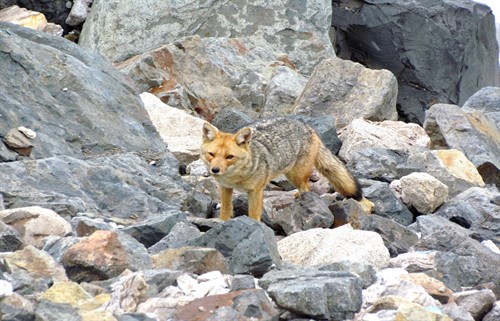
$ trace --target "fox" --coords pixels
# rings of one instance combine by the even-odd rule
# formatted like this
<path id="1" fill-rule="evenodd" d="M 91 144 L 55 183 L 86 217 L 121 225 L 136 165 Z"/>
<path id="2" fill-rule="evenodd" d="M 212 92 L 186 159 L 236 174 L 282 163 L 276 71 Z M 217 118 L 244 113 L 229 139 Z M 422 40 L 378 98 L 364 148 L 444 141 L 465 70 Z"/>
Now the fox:
<path id="1" fill-rule="evenodd" d="M 221 206 L 219 219 L 226 221 L 233 217 L 233 207 L 232 198 L 234 189 L 248 193 L 248 217 L 260 222 L 263 209 L 264 189 L 271 180 L 282 174 L 298 189 L 298 195 L 310 191 L 309 178 L 315 168 L 328 180 L 335 190 L 345 197 L 357 200 L 366 212 L 370 212 L 373 207 L 373 203 L 364 197 L 359 182 L 349 171 L 343 162 L 330 152 L 313 128 L 298 120 L 284 117 L 261 120 L 247 126 L 234 133 L 223 132 L 208 122 L 202 124 L 202 141 L 200 151 L 200 157 L 219 186 Z"/>

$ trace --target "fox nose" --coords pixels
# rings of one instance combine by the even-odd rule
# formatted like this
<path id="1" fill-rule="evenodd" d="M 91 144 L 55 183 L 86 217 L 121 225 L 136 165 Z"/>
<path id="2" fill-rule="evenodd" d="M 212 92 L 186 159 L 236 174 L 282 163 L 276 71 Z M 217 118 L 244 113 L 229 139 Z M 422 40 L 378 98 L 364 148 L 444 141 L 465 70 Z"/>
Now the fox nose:
<path id="1" fill-rule="evenodd" d="M 219 173 L 220 172 L 220 168 L 218 167 L 213 167 L 211 170 L 212 173 L 215 174 Z"/>

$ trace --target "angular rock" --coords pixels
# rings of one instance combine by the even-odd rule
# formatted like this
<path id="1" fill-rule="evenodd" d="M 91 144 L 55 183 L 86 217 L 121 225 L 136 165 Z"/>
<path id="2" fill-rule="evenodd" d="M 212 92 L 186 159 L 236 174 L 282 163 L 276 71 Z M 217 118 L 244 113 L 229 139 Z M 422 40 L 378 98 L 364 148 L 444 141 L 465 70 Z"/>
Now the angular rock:
<path id="1" fill-rule="evenodd" d="M 16 5 L 0 10 L 0 21 L 4 21 L 18 25 L 28 28 L 49 33 L 60 37 L 63 33 L 62 27 L 53 23 L 49 23 L 46 18 L 44 14 L 39 12 L 28 10 L 25 8 L 21 8 Z"/>
<path id="2" fill-rule="evenodd" d="M 152 216 L 144 221 L 143 222 L 128 226 L 122 229 L 121 231 L 131 236 L 141 243 L 146 247 L 150 247 L 158 242 L 169 233 L 178 222 L 186 222 L 186 213 L 180 211 L 174 210 Z"/>
<path id="3" fill-rule="evenodd" d="M 369 313 L 363 316 L 365 319 L 378 319 L 379 315 L 387 317 L 389 314 L 390 320 L 413 321 L 411 320 L 453 321 L 452 319 L 442 314 L 438 307 L 436 313 L 431 311 L 433 307 L 426 307 L 412 302 L 404 298 L 394 295 L 387 295 L 374 302 L 373 306 L 370 307 L 368 311 Z"/>
<path id="4" fill-rule="evenodd" d="M 389 250 L 384 246 L 382 238 L 376 232 L 353 230 L 349 225 L 345 225 L 332 230 L 328 229 L 312 229 L 290 235 L 278 242 L 278 248 L 283 260 L 301 266 L 314 266 L 327 264 L 345 260 L 359 262 L 368 264 L 378 269 L 389 264 Z"/>
<path id="5" fill-rule="evenodd" d="M 481 112 L 496 125 L 498 130 L 500 130 L 500 87 L 488 87 L 490 86 L 482 88 L 473 95 L 463 104 L 462 108 L 464 112 L 469 113 L 473 113 L 477 111 Z"/>
<path id="6" fill-rule="evenodd" d="M 36 11 L 44 14 L 47 20 L 57 24 L 67 29 L 65 22 L 67 16 L 71 9 L 67 7 L 67 2 L 64 0 L 40 1 L 22 0 L 18 0 L 17 3 L 21 6 L 26 8 L 30 10 Z"/>
<path id="7" fill-rule="evenodd" d="M 276 239 L 272 230 L 263 224 L 255 221 L 246 216 L 241 216 L 218 225 L 211 229 L 201 236 L 193 240 L 186 241 L 184 245 L 215 248 L 225 256 L 229 262 L 229 271 L 233 274 L 238 274 L 249 273 L 255 275 L 261 275 L 269 270 L 272 266 L 281 267 L 281 260 L 277 248 Z"/>
<path id="8" fill-rule="evenodd" d="M 294 271 L 283 270 L 269 272 L 259 281 L 259 285 L 263 287 L 279 307 L 295 314 L 317 319 L 340 320 L 352 319 L 355 313 L 360 310 L 362 302 L 362 283 L 359 277 L 349 273 L 339 272 L 317 271 L 304 271 L 300 270 Z"/>
<path id="9" fill-rule="evenodd" d="M 222 273 L 227 273 L 228 269 L 226 260 L 220 252 L 213 248 L 190 247 L 184 247 L 164 250 L 152 256 L 154 269 L 164 269 L 179 270 L 186 273 L 203 274 L 212 271 L 219 271 Z"/>
<path id="10" fill-rule="evenodd" d="M 132 273 L 128 272 L 123 275 L 115 282 L 111 286 L 112 292 L 110 300 L 101 307 L 104 311 L 109 311 L 115 315 L 127 312 L 135 312 L 139 304 L 144 298 L 147 289 L 147 285 L 142 272 L 138 272 Z"/>
<path id="11" fill-rule="evenodd" d="M 500 301 L 496 301 L 493 306 L 492 310 L 483 318 L 483 321 L 494 321 L 499 318 L 500 318 Z"/>
<path id="12" fill-rule="evenodd" d="M 421 149 L 427 145 L 429 139 L 423 128 L 415 124 L 408 124 L 396 121 L 385 121 L 378 123 L 374 123 L 359 119 L 355 119 L 345 130 L 339 137 L 344 142 L 339 153 L 340 157 L 348 162 L 356 152 L 360 151 L 366 148 L 381 148 L 414 151 Z"/>
<path id="13" fill-rule="evenodd" d="M 330 228 L 334 222 L 334 216 L 325 203 L 316 193 L 309 192 L 301 194 L 300 198 L 298 199 L 289 206 L 279 211 L 277 217 L 274 218 L 274 223 L 280 226 L 285 232 L 288 235 L 301 231 L 316 228 Z"/>
<path id="14" fill-rule="evenodd" d="M 499 86 L 498 45 L 495 41 L 495 26 L 493 13 L 486 5 L 461 1 L 448 1 L 436 3 L 430 0 L 406 1 L 352 1 L 340 0 L 333 3 L 332 25 L 342 34 L 337 38 L 346 40 L 342 43 L 337 43 L 339 57 L 355 60 L 373 69 L 388 69 L 396 75 L 399 84 L 398 111 L 403 120 L 422 124 L 424 120 L 424 111 L 435 103 L 449 103 L 461 105 L 480 88 L 487 86 Z"/>
<path id="15" fill-rule="evenodd" d="M 148 248 L 149 253 L 156 254 L 164 250 L 175 246 L 175 244 L 184 242 L 189 240 L 194 239 L 202 235 L 199 229 L 193 224 L 189 222 L 180 221 L 174 225 L 168 234 L 163 238 L 152 246 Z"/>
<path id="16" fill-rule="evenodd" d="M 407 165 L 414 168 L 418 171 L 428 173 L 443 183 L 448 186 L 448 193 L 451 198 L 471 187 L 478 186 L 484 186 L 484 181 L 474 165 L 467 159 L 463 153 L 457 150 L 452 149 L 450 150 L 439 150 L 427 151 L 420 153 L 416 153 L 409 155 Z"/>
<path id="17" fill-rule="evenodd" d="M 472 237 L 478 240 L 490 240 L 500 247 L 500 203 L 497 201 L 500 196 L 499 192 L 494 188 L 489 189 L 476 187 L 472 187 L 459 194 L 443 205 L 435 214 L 438 216 L 443 217 L 469 230 Z"/>
<path id="18" fill-rule="evenodd" d="M 469 312 L 462 307 L 460 307 L 455 304 L 448 304 L 443 307 L 443 311 L 454 321 L 474 321 L 474 319 Z"/>
<path id="19" fill-rule="evenodd" d="M 254 289 L 256 286 L 256 280 L 253 276 L 249 275 L 235 275 L 232 280 L 230 289 L 231 291 L 235 291 L 247 289 Z"/>
<path id="20" fill-rule="evenodd" d="M 360 222 L 363 216 L 367 214 L 363 208 L 360 203 L 352 199 L 343 199 L 345 200 L 335 202 L 328 207 L 333 215 L 334 219 L 334 223 L 332 227 L 336 228 L 345 224 L 349 224 L 356 229 L 360 229 L 361 224 Z"/>
<path id="21" fill-rule="evenodd" d="M 82 321 L 82 317 L 78 314 L 78 308 L 73 307 L 67 304 L 59 303 L 55 303 L 47 300 L 43 300 L 36 306 L 35 313 L 35 320 L 46 321 L 50 321 L 55 319 L 54 316 L 57 316 L 57 318 L 69 321 Z"/>
<path id="22" fill-rule="evenodd" d="M 31 245 L 38 248 L 43 248 L 44 239 L 50 236 L 64 236 L 72 232 L 71 225 L 54 211 L 36 206 L 31 207 L 19 208 L 0 211 L 0 219 L 4 222 L 15 228 L 22 236 L 23 243 L 26 245 Z"/>
<path id="23" fill-rule="evenodd" d="M 453 295 L 453 297 L 457 304 L 458 305 L 464 308 L 471 314 L 474 319 L 478 321 L 483 319 L 486 314 L 491 310 L 496 300 L 494 293 L 488 289 L 482 290 L 474 290 L 462 292 L 458 292 Z"/>
<path id="24" fill-rule="evenodd" d="M 17 160 L 18 156 L 19 155 L 15 152 L 11 150 L 4 144 L 3 140 L 1 140 L 0 143 L 0 162 L 8 162 Z"/>
<path id="25" fill-rule="evenodd" d="M 321 271 L 345 272 L 353 273 L 360 277 L 363 283 L 363 288 L 367 288 L 375 282 L 377 278 L 375 269 L 370 265 L 364 263 L 349 261 L 341 261 L 317 267 Z"/>
<path id="26" fill-rule="evenodd" d="M 199 149 L 200 149 L 202 128 L 204 121 L 201 119 L 190 115 L 176 108 L 166 105 L 158 98 L 152 94 L 144 92 L 140 96 L 142 101 L 146 109 L 151 120 L 170 151 L 181 163 L 188 164 L 198 159 L 200 154 Z"/>
<path id="27" fill-rule="evenodd" d="M 294 107 L 294 113 L 317 117 L 324 115 L 333 115 L 336 120 L 336 128 L 342 129 L 349 125 L 353 119 L 360 118 L 374 121 L 397 120 L 396 101 L 398 88 L 396 79 L 393 74 L 386 70 L 371 70 L 359 64 L 333 57 L 322 61 L 316 67 L 300 97 L 296 101 Z"/>
<path id="28" fill-rule="evenodd" d="M 376 215 L 364 215 L 360 217 L 360 229 L 368 231 L 376 232 L 381 235 L 385 245 L 389 251 L 392 258 L 402 253 L 408 252 L 414 244 L 418 243 L 418 237 L 416 233 L 404 226 L 392 220 Z"/>
<path id="29" fill-rule="evenodd" d="M 24 297 L 16 293 L 14 293 L 3 298 L 0 302 L 0 316 L 3 320 L 7 321 L 22 320 L 34 320 L 35 316 L 33 312 L 34 310 L 34 306 L 32 302 Z"/>
<path id="30" fill-rule="evenodd" d="M 469 160 L 477 167 L 485 182 L 496 184 L 500 183 L 500 156 L 497 151 L 500 149 L 500 129 L 499 125 L 494 123 L 494 119 L 490 118 L 484 111 L 476 110 L 465 111 L 454 105 L 436 104 L 431 107 L 426 113 L 426 119 L 424 124 L 424 128 L 431 139 L 431 148 L 440 149 L 456 149 L 462 151 Z"/>
<path id="31" fill-rule="evenodd" d="M 438 280 L 423 273 L 410 273 L 410 274 L 402 276 L 402 280 L 407 280 L 415 284 L 422 286 L 428 294 L 429 294 L 435 299 L 439 301 L 440 303 L 445 304 L 453 301 L 452 297 L 454 293 L 442 282 Z"/>
<path id="32" fill-rule="evenodd" d="M 62 262 L 70 278 L 75 281 L 80 282 L 84 281 L 105 280 L 117 276 L 126 269 L 134 271 L 150 268 L 152 264 L 151 260 L 144 246 L 134 239 L 126 234 L 120 232 L 104 231 L 97 231 L 68 248 L 63 255 Z"/>
<path id="33" fill-rule="evenodd" d="M 292 115 L 291 118 L 299 120 L 313 128 L 321 139 L 325 145 L 332 153 L 336 155 L 340 149 L 342 144 L 337 134 L 337 130 L 335 117 L 331 115 L 322 115 L 318 117 L 310 117 L 302 115 Z"/>
<path id="34" fill-rule="evenodd" d="M 225 132 L 236 133 L 240 129 L 254 122 L 253 119 L 244 113 L 236 109 L 232 108 L 224 108 L 216 115 L 212 121 L 212 125 L 216 126 L 219 129 Z"/>
<path id="35" fill-rule="evenodd" d="M 3 51 L 11 54 L 1 56 L 0 63 L 2 67 L 0 90 L 4 94 L 0 100 L 0 128 L 5 129 L 16 128 L 21 124 L 36 131 L 44 129 L 33 142 L 34 147 L 31 156 L 36 159 L 60 155 L 83 157 L 129 151 L 145 152 L 150 150 L 159 155 L 165 150 L 165 146 L 152 124 L 139 99 L 131 87 L 130 80 L 102 58 L 65 39 L 52 36 L 4 22 L 0 22 L 0 39 Z"/>
<path id="36" fill-rule="evenodd" d="M 98 0 L 93 2 L 92 9 L 84 25 L 79 43 L 83 46 L 101 54 L 112 62 L 118 62 L 176 40 L 185 36 L 196 35 L 203 37 L 242 37 L 256 46 L 265 49 L 288 54 L 292 63 L 305 72 L 310 73 L 316 64 L 324 58 L 334 56 L 334 52 L 329 35 L 331 12 L 331 2 L 323 0 L 311 3 L 304 3 L 300 6 L 289 0 L 278 1 L 271 3 L 255 3 L 247 0 L 234 3 L 221 3 L 217 2 L 201 3 L 192 0 L 185 3 L 167 2 L 156 0 L 145 5 L 140 4 L 140 10 L 130 11 L 139 4 L 129 0 L 122 1 L 116 6 L 106 1 Z M 125 14 L 129 14 L 128 23 L 121 23 Z M 137 25 L 144 26 L 138 30 Z"/>
<path id="37" fill-rule="evenodd" d="M 4 204 L 9 208 L 25 207 L 36 205 L 54 210 L 63 217 L 74 216 L 78 213 L 106 213 L 119 218 L 145 218 L 148 214 L 178 209 L 185 194 L 184 188 L 185 184 L 180 181 L 176 160 L 171 156 L 166 155 L 157 166 L 152 166 L 139 156 L 133 153 L 83 160 L 65 156 L 52 157 L 34 161 L 23 161 L 4 163 L 0 163 L 0 189 L 4 194 Z M 163 166 L 161 162 L 169 163 Z"/>
<path id="38" fill-rule="evenodd" d="M 402 198 L 405 203 L 411 205 L 419 212 L 425 214 L 431 213 L 445 202 L 448 196 L 448 187 L 432 176 L 426 173 L 417 172 L 401 177 Z"/>
<path id="39" fill-rule="evenodd" d="M 166 287 L 176 284 L 176 280 L 182 273 L 182 271 L 176 271 L 168 269 L 155 269 L 153 270 L 147 270 L 143 271 L 144 277 L 146 282 L 148 286 L 146 296 L 149 297 L 155 297 L 159 295 Z"/>
<path id="40" fill-rule="evenodd" d="M 30 156 L 33 146 L 33 144 L 29 138 L 27 137 L 16 128 L 8 131 L 5 135 L 3 141 L 9 148 L 17 153 L 22 156 Z"/>
<path id="41" fill-rule="evenodd" d="M 269 117 L 284 116 L 288 115 L 292 112 L 295 101 L 302 93 L 307 82 L 307 78 L 303 76 L 296 71 L 286 66 L 280 66 L 274 69 L 268 84 L 266 85 L 265 100 L 264 105 L 261 113 L 261 117 Z"/>
<path id="42" fill-rule="evenodd" d="M 398 167 L 406 162 L 408 156 L 407 151 L 382 148 L 365 148 L 353 154 L 347 165 L 355 177 L 369 179 L 386 182 L 390 182 L 396 179 L 400 178 Z"/>
<path id="43" fill-rule="evenodd" d="M 18 231 L 11 226 L 6 224 L 0 220 L 0 252 L 13 252 L 17 250 L 22 246 L 23 242 L 22 237 Z"/>
<path id="44" fill-rule="evenodd" d="M 374 203 L 374 207 L 372 213 L 394 221 L 405 226 L 409 225 L 414 221 L 413 215 L 410 211 L 395 194 L 387 183 L 381 182 L 376 182 L 363 189 L 364 195 Z"/>
<path id="45" fill-rule="evenodd" d="M 74 0 L 71 9 L 68 16 L 65 21 L 68 25 L 72 26 L 76 26 L 84 22 L 85 21 L 89 11 L 90 11 L 90 7 L 93 1 L 91 0 Z"/>

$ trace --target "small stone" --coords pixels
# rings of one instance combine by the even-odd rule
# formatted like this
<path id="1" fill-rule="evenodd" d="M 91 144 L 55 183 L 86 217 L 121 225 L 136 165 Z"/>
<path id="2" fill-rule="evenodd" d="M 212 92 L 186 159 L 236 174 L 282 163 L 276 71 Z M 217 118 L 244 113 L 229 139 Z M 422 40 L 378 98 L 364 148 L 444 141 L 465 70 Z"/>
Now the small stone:
<path id="1" fill-rule="evenodd" d="M 33 146 L 29 138 L 28 138 L 21 132 L 17 128 L 12 130 L 8 131 L 3 140 L 6 145 L 13 150 L 19 154 L 23 156 L 30 156 Z"/>
<path id="2" fill-rule="evenodd" d="M 36 138 L 36 132 L 33 130 L 22 126 L 17 128 L 18 130 L 19 131 L 24 134 L 27 138 L 32 139 Z"/>

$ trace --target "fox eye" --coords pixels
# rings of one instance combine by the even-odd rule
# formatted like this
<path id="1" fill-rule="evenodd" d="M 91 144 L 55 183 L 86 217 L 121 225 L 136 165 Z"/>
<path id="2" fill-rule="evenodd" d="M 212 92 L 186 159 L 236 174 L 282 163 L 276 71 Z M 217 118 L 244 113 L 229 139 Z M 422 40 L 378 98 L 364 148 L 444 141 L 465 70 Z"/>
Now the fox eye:
<path id="1" fill-rule="evenodd" d="M 227 155 L 226 158 L 228 160 L 230 160 L 234 158 L 234 156 L 232 155 Z"/>
<path id="2" fill-rule="evenodd" d="M 214 157 L 215 156 L 214 153 L 208 152 L 210 153 L 208 153 L 210 157 Z"/>

